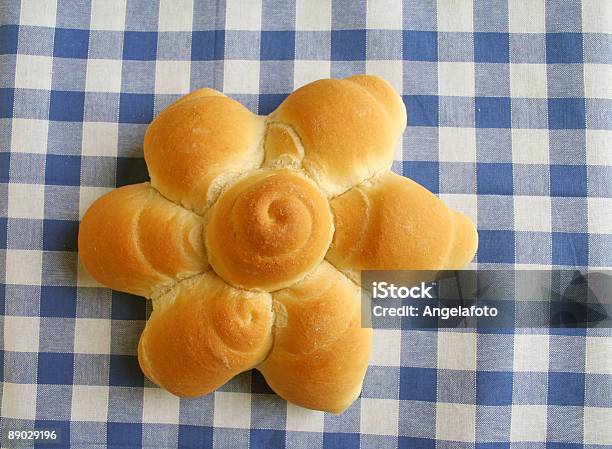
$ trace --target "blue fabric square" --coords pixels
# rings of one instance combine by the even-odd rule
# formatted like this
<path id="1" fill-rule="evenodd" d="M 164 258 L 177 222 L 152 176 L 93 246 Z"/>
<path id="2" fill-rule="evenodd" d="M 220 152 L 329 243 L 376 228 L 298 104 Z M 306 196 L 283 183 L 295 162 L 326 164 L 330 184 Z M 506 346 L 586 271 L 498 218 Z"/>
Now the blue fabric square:
<path id="1" fill-rule="evenodd" d="M 34 422 L 34 429 L 41 430 L 47 430 L 51 428 L 58 429 L 58 435 L 61 435 L 61 441 L 56 440 L 56 441 L 45 445 L 42 441 L 36 442 L 34 446 L 36 449 L 41 448 L 47 448 L 51 449 L 60 447 L 59 442 L 63 446 L 67 447 L 69 442 L 71 442 L 70 428 L 71 426 L 69 421 L 65 421 L 45 419 L 36 419 Z"/>
<path id="2" fill-rule="evenodd" d="M 11 153 L 0 153 L 0 182 L 4 183 L 8 183 L 9 181 L 9 175 L 10 159 Z"/>
<path id="3" fill-rule="evenodd" d="M 150 94 L 128 93 L 120 93 L 120 102 L 119 123 L 126 123 L 147 124 L 151 122 L 153 118 L 154 102 L 154 95 Z"/>
<path id="4" fill-rule="evenodd" d="M 549 129 L 584 129 L 586 126 L 585 111 L 585 104 L 583 99 L 575 98 L 548 98 L 548 125 Z"/>
<path id="5" fill-rule="evenodd" d="M 357 433 L 350 433 L 328 432 L 323 433 L 323 449 L 336 449 L 340 448 L 345 449 L 358 449 L 360 446 L 360 435 Z"/>
<path id="6" fill-rule="evenodd" d="M 360 61 L 366 58 L 366 30 L 333 30 L 331 33 L 331 59 L 335 61 Z"/>
<path id="7" fill-rule="evenodd" d="M 477 97 L 475 100 L 475 105 L 476 109 L 475 116 L 476 128 L 511 128 L 511 105 L 510 98 L 502 97 Z"/>
<path id="8" fill-rule="evenodd" d="M 140 387 L 144 386 L 144 378 L 139 366 L 137 357 L 124 355 L 110 355 L 110 361 L 109 384 L 113 386 Z"/>
<path id="9" fill-rule="evenodd" d="M 546 61 L 548 64 L 561 63 L 583 63 L 583 41 L 582 34 L 578 33 L 546 33 Z"/>
<path id="10" fill-rule="evenodd" d="M 266 429 L 250 429 L 250 436 L 249 447 L 255 449 L 281 448 L 285 446 L 285 431 Z"/>
<path id="11" fill-rule="evenodd" d="M 260 60 L 293 60 L 295 57 L 295 31 L 261 31 Z"/>
<path id="12" fill-rule="evenodd" d="M 287 94 L 259 94 L 258 111 L 259 115 L 266 115 L 270 113 L 276 109 L 282 102 L 287 96 Z"/>
<path id="13" fill-rule="evenodd" d="M 178 447 L 183 448 L 203 448 L 213 447 L 213 428 L 209 426 L 183 425 L 179 425 L 178 434 Z"/>
<path id="14" fill-rule="evenodd" d="M 142 297 L 137 296 L 122 292 L 112 290 L 112 297 L 111 318 L 115 320 L 142 320 L 146 319 L 146 304 Z"/>
<path id="15" fill-rule="evenodd" d="M 73 354 L 63 353 L 58 353 L 38 352 L 37 377 L 37 383 L 42 384 L 61 384 L 70 385 L 73 381 L 73 364 L 74 366 Z"/>
<path id="16" fill-rule="evenodd" d="M 157 32 L 133 31 L 125 31 L 124 35 L 123 52 L 123 59 L 130 60 L 155 60 L 157 55 Z"/>
<path id="17" fill-rule="evenodd" d="M 409 111 L 408 126 L 427 126 L 434 127 L 438 126 L 439 120 L 439 97 L 432 95 L 412 95 L 408 96 L 404 96 L 403 99 L 407 109 Z"/>
<path id="18" fill-rule="evenodd" d="M 19 27 L 16 25 L 2 25 L 0 28 L 0 55 L 7 54 L 16 54 L 18 46 L 18 37 Z"/>
<path id="19" fill-rule="evenodd" d="M 63 91 L 53 90 L 50 95 L 49 118 L 50 120 L 63 121 L 71 121 L 80 122 L 83 120 L 84 110 L 84 104 L 85 96 L 84 92 L 68 91 Z"/>
<path id="20" fill-rule="evenodd" d="M 554 265 L 562 265 L 582 267 L 588 265 L 588 255 L 589 251 L 588 244 L 588 234 L 584 233 L 575 233 L 553 232 L 552 237 L 552 261 Z"/>
<path id="21" fill-rule="evenodd" d="M 551 196 L 562 197 L 586 197 L 588 192 L 587 187 L 587 167 L 583 165 L 550 165 L 550 190 Z"/>
<path id="22" fill-rule="evenodd" d="M 503 195 L 513 195 L 513 167 L 511 163 L 477 163 L 477 193 L 480 194 Z"/>
<path id="23" fill-rule="evenodd" d="M 54 47 L 54 51 L 53 53 L 55 57 L 73 58 L 82 59 L 87 59 L 88 55 L 89 35 L 89 31 L 87 30 L 55 28 Z"/>
<path id="24" fill-rule="evenodd" d="M 0 118 L 12 118 L 13 114 L 14 94 L 14 89 L 4 88 L 0 88 Z"/>
<path id="25" fill-rule="evenodd" d="M 584 402 L 585 393 L 584 389 L 585 385 L 585 380 L 584 373 L 556 372 L 548 372 L 548 405 L 583 406 Z"/>
<path id="26" fill-rule="evenodd" d="M 77 290 L 76 287 L 50 286 L 43 285 L 41 288 L 40 307 L 40 315 L 46 317 L 52 317 L 75 318 L 76 314 Z"/>
<path id="27" fill-rule="evenodd" d="M 476 403 L 480 405 L 512 405 L 513 377 L 512 372 L 477 371 L 476 376 Z"/>
<path id="28" fill-rule="evenodd" d="M 479 241 L 477 259 L 479 263 L 515 263 L 515 241 L 514 231 L 506 230 L 479 230 Z"/>
<path id="29" fill-rule="evenodd" d="M 433 31 L 403 31 L 403 60 L 426 61 L 437 61 L 438 55 L 438 33 Z"/>
<path id="30" fill-rule="evenodd" d="M 148 170 L 144 158 L 117 157 L 116 186 L 119 187 L 132 184 L 141 183 L 149 180 Z"/>
<path id="31" fill-rule="evenodd" d="M 107 422 L 107 445 L 110 447 L 141 447 L 142 437 L 142 425 L 140 424 L 113 422 Z"/>
<path id="32" fill-rule="evenodd" d="M 438 162 L 417 161 L 409 162 L 404 161 L 402 165 L 402 174 L 405 176 L 410 178 L 423 186 L 433 193 L 439 193 L 439 175 L 440 171 Z"/>
<path id="33" fill-rule="evenodd" d="M 432 439 L 420 438 L 416 438 L 404 436 L 399 436 L 398 441 L 398 449 L 436 449 L 436 440 Z"/>
<path id="34" fill-rule="evenodd" d="M 478 32 L 474 34 L 474 62 L 491 63 L 509 63 L 509 33 Z"/>
<path id="35" fill-rule="evenodd" d="M 72 156 L 48 154 L 46 157 L 45 178 L 45 183 L 55 185 L 76 186 L 80 186 L 80 178 L 81 160 L 80 156 Z"/>
<path id="36" fill-rule="evenodd" d="M 0 217 L 0 249 L 7 249 L 7 223 L 8 221 L 6 217 Z M 5 181 L 0 181 L 0 182 L 4 182 Z M 0 159 L 0 163 L 1 165 L 1 161 Z"/>
<path id="37" fill-rule="evenodd" d="M 222 30 L 216 30 L 212 31 L 195 31 L 192 33 L 191 50 L 191 58 L 193 61 L 216 60 L 221 60 L 224 58 L 225 36 L 225 32 Z"/>
<path id="38" fill-rule="evenodd" d="M 79 221 L 57 220 L 49 220 L 45 219 L 43 223 L 43 249 L 47 251 L 77 251 L 77 242 Z"/>
<path id="39" fill-rule="evenodd" d="M 436 369 L 430 368 L 400 367 L 400 399 L 411 400 L 429 401 L 436 402 L 437 380 L 437 373 Z"/>

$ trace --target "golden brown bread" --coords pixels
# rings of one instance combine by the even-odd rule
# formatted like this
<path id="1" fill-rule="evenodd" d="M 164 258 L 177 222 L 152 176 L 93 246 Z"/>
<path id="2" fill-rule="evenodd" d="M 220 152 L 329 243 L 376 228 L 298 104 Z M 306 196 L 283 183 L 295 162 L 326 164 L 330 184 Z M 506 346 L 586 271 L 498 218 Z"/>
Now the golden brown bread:
<path id="1" fill-rule="evenodd" d="M 328 263 L 324 261 L 308 277 L 288 288 L 273 293 L 274 307 L 276 315 L 274 345 L 271 353 L 258 368 L 272 389 L 285 399 L 308 408 L 338 413 L 348 407 L 359 394 L 370 356 L 372 329 L 361 327 L 360 289 Z"/>
<path id="2" fill-rule="evenodd" d="M 153 310 L 138 347 L 139 363 L 149 379 L 178 396 L 194 396 L 212 392 L 237 373 L 253 368 L 259 369 L 277 394 L 301 406 L 338 413 L 350 405 L 360 392 L 371 348 L 371 329 L 361 328 L 359 271 L 370 269 L 427 269 L 458 268 L 469 262 L 476 251 L 477 235 L 473 224 L 463 214 L 453 211 L 420 185 L 390 172 L 394 148 L 406 124 L 406 107 L 388 83 L 380 78 L 360 75 L 342 80 L 320 80 L 295 91 L 268 117 L 258 117 L 235 101 L 212 89 L 200 89 L 174 102 L 151 123 L 145 136 L 144 151 L 152 182 L 117 189 L 96 201 L 83 217 L 79 234 L 79 252 L 84 265 L 93 277 L 107 286 L 153 299 Z"/>
<path id="3" fill-rule="evenodd" d="M 177 287 L 154 301 L 154 310 L 147 323 L 140 340 L 138 351 L 140 366 L 149 379 L 178 396 L 198 396 L 215 390 L 240 372 L 250 369 L 264 359 L 272 345 L 271 329 L 273 322 L 270 293 L 247 292 L 230 287 L 211 270 L 180 283 Z"/>
<path id="4" fill-rule="evenodd" d="M 359 271 L 364 270 L 390 270 L 399 268 L 409 270 L 431 270 L 458 269 L 470 262 L 476 252 L 478 237 L 473 224 L 462 214 L 449 208 L 426 189 L 415 182 L 391 172 L 386 172 L 331 200 L 336 230 L 333 241 L 326 258 L 355 282 L 359 282 Z"/>
<path id="5" fill-rule="evenodd" d="M 113 289 L 147 297 L 153 297 L 164 291 L 179 280 L 204 271 L 208 265 L 203 242 L 203 219 L 165 199 L 147 183 L 120 187 L 101 197 L 93 203 L 84 216 L 80 225 L 78 241 L 80 258 L 91 275 L 101 283 Z"/>
<path id="6" fill-rule="evenodd" d="M 218 274 L 235 287 L 256 290 L 273 291 L 293 284 L 321 263 L 332 239 L 333 231 L 332 218 L 328 202 L 313 182 L 298 172 L 283 169 L 260 171 L 243 178 L 222 194 L 210 213 L 206 239 L 211 264 Z"/>

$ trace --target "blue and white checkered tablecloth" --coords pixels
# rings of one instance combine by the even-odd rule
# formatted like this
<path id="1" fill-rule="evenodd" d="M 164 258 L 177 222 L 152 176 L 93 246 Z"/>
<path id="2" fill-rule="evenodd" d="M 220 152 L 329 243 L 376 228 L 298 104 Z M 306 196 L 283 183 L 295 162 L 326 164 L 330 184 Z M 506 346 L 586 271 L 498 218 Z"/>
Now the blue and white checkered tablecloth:
<path id="1" fill-rule="evenodd" d="M 148 311 L 144 300 L 102 288 L 89 277 L 78 260 L 76 240 L 79 218 L 93 200 L 114 187 L 147 179 L 142 150 L 143 133 L 154 116 L 178 96 L 203 85 L 219 89 L 262 114 L 272 111 L 289 92 L 311 80 L 366 72 L 384 76 L 402 93 L 410 121 L 393 169 L 416 180 L 477 221 L 480 237 L 477 266 L 491 268 L 570 266 L 612 268 L 612 2 L 608 0 L 339 0 L 249 1 L 147 0 L 8 0 L 0 3 L 0 306 L 3 334 L 1 429 L 61 428 L 64 443 L 77 447 L 351 448 L 470 449 L 612 449 L 612 330 L 521 330 L 503 332 L 376 330 L 372 360 L 360 399 L 341 416 L 300 409 L 273 395 L 257 372 L 245 372 L 210 396 L 182 401 L 143 379 L 136 358 L 137 341 Z"/>

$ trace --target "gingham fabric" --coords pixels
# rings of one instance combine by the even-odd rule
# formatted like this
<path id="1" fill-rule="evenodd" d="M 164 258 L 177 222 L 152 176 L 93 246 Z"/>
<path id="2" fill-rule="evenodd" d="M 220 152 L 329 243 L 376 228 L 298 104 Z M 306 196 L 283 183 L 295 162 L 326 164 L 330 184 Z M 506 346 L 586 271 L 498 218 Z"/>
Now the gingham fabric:
<path id="1" fill-rule="evenodd" d="M 182 401 L 143 379 L 136 358 L 137 343 L 148 310 L 144 300 L 103 288 L 90 279 L 78 261 L 76 240 L 79 218 L 93 200 L 114 187 L 147 179 L 141 144 L 147 123 L 177 96 L 204 85 L 219 89 L 261 114 L 271 112 L 289 92 L 311 80 L 366 72 L 384 76 L 402 93 L 410 121 L 393 169 L 416 180 L 476 221 L 480 232 L 479 267 L 530 268 L 545 266 L 612 267 L 612 3 L 608 0 L 488 0 L 280 1 L 98 0 L 89 3 L 70 0 L 8 0 L 0 3 L 0 306 L 3 334 L 1 429 L 5 435 L 9 429 L 62 428 L 64 444 L 79 447 L 329 448 L 492 449 L 599 449 L 612 447 L 612 330 L 519 329 L 496 332 L 377 330 L 372 358 L 360 400 L 339 416 L 297 408 L 274 395 L 256 372 L 243 373 L 213 394 Z"/>

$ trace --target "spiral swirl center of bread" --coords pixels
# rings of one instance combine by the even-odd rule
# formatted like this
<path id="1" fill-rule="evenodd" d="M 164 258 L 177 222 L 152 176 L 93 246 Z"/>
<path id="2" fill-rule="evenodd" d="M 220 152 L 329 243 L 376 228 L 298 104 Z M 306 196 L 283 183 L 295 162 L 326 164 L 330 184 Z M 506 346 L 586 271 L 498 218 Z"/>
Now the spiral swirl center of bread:
<path id="1" fill-rule="evenodd" d="M 237 287 L 252 290 L 273 291 L 290 285 L 306 275 L 322 261 L 331 241 L 333 230 L 332 218 L 328 202 L 313 182 L 299 173 L 289 170 L 260 171 L 241 180 L 221 195 L 211 212 L 206 237 L 211 265 L 216 272 L 229 283 Z"/>

